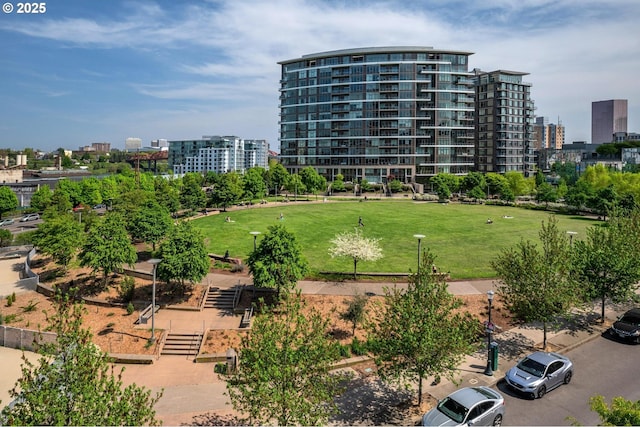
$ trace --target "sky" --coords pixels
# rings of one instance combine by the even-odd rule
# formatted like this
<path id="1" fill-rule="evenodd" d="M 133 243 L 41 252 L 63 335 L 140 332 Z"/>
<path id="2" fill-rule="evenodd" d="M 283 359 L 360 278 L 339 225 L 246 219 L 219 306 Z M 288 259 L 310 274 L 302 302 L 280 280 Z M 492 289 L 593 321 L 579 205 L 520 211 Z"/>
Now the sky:
<path id="1" fill-rule="evenodd" d="M 126 137 L 140 137 L 145 147 L 154 139 L 197 139 L 205 135 L 234 135 L 246 139 L 266 139 L 278 153 L 280 62 L 309 54 L 349 48 L 393 46 L 430 46 L 436 49 L 473 52 L 468 67 L 491 71 L 500 69 L 530 73 L 523 80 L 531 84 L 537 115 L 565 126 L 566 142 L 591 140 L 591 102 L 612 99 L 628 99 L 628 132 L 640 132 L 640 0 L 410 0 L 191 0 L 45 0 L 45 13 L 18 14 L 18 1 L 4 0 L 0 19 L 0 148 L 75 149 L 96 142 L 110 142 L 112 148 L 123 149 Z"/>

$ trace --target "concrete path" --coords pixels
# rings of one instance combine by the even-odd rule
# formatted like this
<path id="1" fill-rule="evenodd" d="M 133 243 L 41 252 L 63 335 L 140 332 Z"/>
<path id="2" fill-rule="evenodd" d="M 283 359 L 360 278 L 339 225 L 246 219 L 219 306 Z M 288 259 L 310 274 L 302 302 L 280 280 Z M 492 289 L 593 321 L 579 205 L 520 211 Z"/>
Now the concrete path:
<path id="1" fill-rule="evenodd" d="M 158 417 L 167 425 L 206 423 L 213 416 L 226 415 L 233 416 L 233 411 L 225 394 L 226 384 L 213 371 L 214 363 L 194 363 L 193 357 L 163 356 L 150 365 L 118 365 L 125 368 L 122 380 L 127 384 L 134 383 L 148 388 L 155 392 L 163 390 L 163 396 L 156 406 Z M 494 385 L 517 358 L 541 344 L 542 332 L 540 328 L 526 325 L 493 336 L 500 346 L 500 357 L 498 370 L 491 376 L 483 375 L 488 356 L 485 349 L 467 357 L 459 367 L 458 386 L 444 378 L 438 385 L 427 385 L 425 391 L 437 398 L 443 398 L 458 387 L 480 384 Z M 389 396 L 399 396 L 400 391 L 392 389 L 380 382 L 362 381 L 343 396 L 343 407 L 349 408 L 352 419 L 337 418 L 334 424 L 355 424 L 359 416 L 364 420 L 373 411 L 385 411 L 390 404 Z M 238 328 L 240 318 L 212 310 L 197 312 L 169 310 L 160 310 L 156 315 L 156 328 L 190 331 L 209 329 Z M 366 293 L 382 295 L 385 287 L 406 287 L 406 283 L 368 283 L 300 281 L 299 288 L 306 294 L 352 295 L 356 293 Z M 548 334 L 548 342 L 561 353 L 601 334 L 601 329 L 588 325 L 588 314 L 584 314 L 585 330 L 573 330 L 570 326 Z M 20 374 L 19 351 L 1 348 L 0 361 L 4 367 L 0 382 L 0 397 L 6 405 L 4 390 L 11 388 Z M 455 281 L 449 283 L 449 291 L 457 295 L 484 294 L 495 286 L 493 280 Z M 249 277 L 229 274 L 209 274 L 202 283 L 223 288 L 229 288 L 241 284 L 249 284 Z M 623 307 L 612 307 L 607 310 L 607 318 L 615 318 Z M 362 396 L 370 396 L 368 401 L 359 405 L 362 414 L 349 402 L 361 401 Z"/>

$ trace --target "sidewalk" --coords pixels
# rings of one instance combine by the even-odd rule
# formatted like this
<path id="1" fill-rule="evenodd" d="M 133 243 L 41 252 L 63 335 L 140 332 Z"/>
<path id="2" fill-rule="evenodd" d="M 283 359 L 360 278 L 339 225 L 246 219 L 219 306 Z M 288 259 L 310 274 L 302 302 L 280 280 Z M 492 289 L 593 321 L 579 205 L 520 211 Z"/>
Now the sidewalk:
<path id="1" fill-rule="evenodd" d="M 164 394 L 156 406 L 157 414 L 164 424 L 173 425 L 211 422 L 225 416 L 232 417 L 234 413 L 225 394 L 226 390 L 225 382 L 213 374 L 213 364 L 194 364 L 192 359 L 176 356 L 163 356 L 152 365 L 127 365 L 123 377 L 125 383 L 134 383 L 145 386 L 155 391 L 164 390 Z M 525 325 L 495 334 L 492 339 L 499 344 L 499 365 L 492 377 L 484 374 L 487 363 L 487 347 L 467 357 L 459 367 L 457 385 L 444 378 L 436 386 L 425 382 L 425 391 L 437 399 L 441 399 L 460 387 L 479 385 L 493 386 L 503 377 L 505 373 L 521 356 L 542 347 L 543 329 Z M 360 381 L 342 397 L 341 407 L 348 408 L 351 418 L 343 414 L 335 419 L 334 424 L 370 424 L 372 412 L 388 412 L 388 407 L 399 404 L 409 396 L 401 390 L 396 390 L 378 381 Z M 547 333 L 548 344 L 554 351 L 565 352 L 599 336 L 603 330 L 592 322 L 595 315 L 590 312 L 579 318 L 581 325 L 570 324 L 557 331 Z M 384 287 L 404 287 L 407 283 L 368 283 L 300 281 L 298 286 L 303 294 L 351 295 L 357 292 L 382 295 Z M 455 281 L 449 283 L 450 292 L 457 295 L 474 294 L 485 294 L 490 289 L 494 289 L 493 280 Z M 230 287 L 238 284 L 237 276 L 213 274 L 206 277 L 213 286 Z M 607 308 L 606 316 L 609 320 L 617 317 L 621 309 Z M 202 329 L 201 323 L 193 327 Z"/>
<path id="2" fill-rule="evenodd" d="M 193 357 L 175 356 L 162 356 L 149 365 L 118 365 L 117 369 L 124 367 L 123 382 L 147 387 L 154 392 L 162 390 L 164 394 L 155 407 L 158 417 L 166 425 L 220 424 L 223 416 L 233 424 L 233 411 L 226 396 L 226 383 L 213 372 L 213 363 L 194 363 Z M 459 387 L 478 385 L 492 386 L 503 377 L 505 372 L 523 355 L 541 347 L 543 334 L 541 328 L 524 325 L 494 335 L 493 340 L 499 344 L 499 365 L 493 376 L 486 376 L 484 372 L 487 362 L 487 351 L 486 347 L 467 357 L 459 366 L 457 385 L 443 378 L 440 384 L 432 385 L 425 381 L 425 392 L 440 400 Z M 399 404 L 411 396 L 402 390 L 396 390 L 379 381 L 372 381 L 373 376 L 355 381 L 338 403 L 344 412 L 333 420 L 333 424 L 376 424 L 376 414 L 389 412 L 389 408 Z M 204 316 L 198 312 L 180 312 L 173 310 L 160 310 L 156 316 L 156 327 L 186 330 L 202 330 L 206 328 L 237 328 L 238 318 L 231 316 Z M 547 332 L 548 344 L 554 351 L 565 352 L 599 336 L 603 330 L 592 321 L 597 316 L 589 311 L 575 322 L 565 325 L 559 331 Z M 303 294 L 352 295 L 356 292 L 383 295 L 385 287 L 406 287 L 406 283 L 369 283 L 300 281 L 299 286 Z M 494 289 L 493 280 L 449 281 L 449 291 L 455 295 L 484 294 L 490 289 Z M 249 277 L 226 274 L 208 274 L 203 283 L 222 288 L 228 288 L 241 284 L 249 284 Z M 8 352 L 20 354 L 20 350 L 0 349 L 1 362 L 15 361 L 5 371 L 20 374 L 19 363 L 13 366 L 20 357 L 7 356 Z M 608 319 L 614 319 L 627 308 L 608 304 L 605 314 Z M 12 387 L 17 377 L 11 380 L 9 375 L 3 375 L 5 382 Z M 3 389 L 8 386 L 1 382 Z M 3 398 L 3 404 L 9 403 Z"/>

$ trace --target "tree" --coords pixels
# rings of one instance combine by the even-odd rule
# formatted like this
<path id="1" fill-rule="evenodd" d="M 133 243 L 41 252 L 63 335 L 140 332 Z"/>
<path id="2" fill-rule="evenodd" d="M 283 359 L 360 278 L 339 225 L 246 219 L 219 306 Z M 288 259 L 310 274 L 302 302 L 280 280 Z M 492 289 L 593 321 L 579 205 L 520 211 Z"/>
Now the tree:
<path id="1" fill-rule="evenodd" d="M 80 184 L 76 181 L 72 181 L 68 178 L 64 178 L 59 180 L 56 185 L 54 192 L 63 192 L 67 194 L 73 208 L 82 202 L 82 198 L 80 188 Z"/>
<path id="2" fill-rule="evenodd" d="M 550 184 L 545 181 L 538 185 L 536 192 L 536 198 L 538 202 L 544 202 L 547 207 L 549 202 L 557 202 L 557 195 L 556 191 Z"/>
<path id="3" fill-rule="evenodd" d="M 452 190 L 450 181 L 446 175 L 450 175 L 451 174 L 440 173 L 430 179 L 431 184 L 433 187 L 433 191 L 438 195 L 438 199 L 442 201 L 447 200 L 451 197 Z"/>
<path id="4" fill-rule="evenodd" d="M 270 226 L 264 237 L 260 242 L 255 251 L 251 252 L 248 261 L 249 270 L 253 277 L 253 282 L 256 287 L 276 289 L 278 297 L 282 297 L 282 291 L 295 288 L 297 281 L 304 277 L 307 272 L 308 266 L 294 235 L 286 230 L 282 224 Z"/>
<path id="5" fill-rule="evenodd" d="M 50 328 L 57 334 L 54 344 L 41 347 L 40 351 L 43 355 L 36 364 L 23 355 L 22 376 L 10 392 L 14 405 L 5 407 L 0 418 L 0 422 L 5 425 L 159 425 L 154 408 L 163 392 L 151 396 L 151 391 L 133 384 L 125 387 L 122 380 L 122 368 L 116 375 L 107 355 L 91 342 L 90 331 L 82 327 L 83 305 L 70 303 L 71 299 L 58 297 Z"/>
<path id="6" fill-rule="evenodd" d="M 170 214 L 175 214 L 180 208 L 180 192 L 173 183 L 166 179 L 158 176 L 154 181 L 154 186 L 156 201 L 167 209 Z"/>
<path id="7" fill-rule="evenodd" d="M 102 219 L 93 224 L 89 231 L 81 250 L 79 257 L 81 266 L 86 266 L 91 267 L 93 275 L 100 270 L 103 274 L 103 286 L 107 287 L 108 281 L 108 275 L 121 269 L 123 265 L 133 265 L 137 259 L 137 254 L 126 231 L 124 219 L 120 214 L 114 212 L 110 212 Z"/>
<path id="8" fill-rule="evenodd" d="M 531 187 L 535 184 L 533 181 L 529 181 L 519 172 L 513 171 L 509 171 L 504 174 L 510 188 L 515 197 L 527 194 L 530 194 L 533 188 Z"/>
<path id="9" fill-rule="evenodd" d="M 192 224 L 187 221 L 181 221 L 175 226 L 171 228 L 165 240 L 160 244 L 158 256 L 162 261 L 157 268 L 157 276 L 168 283 L 174 281 L 178 282 L 182 291 L 186 290 L 185 281 L 193 283 L 201 281 L 209 271 L 210 267 L 210 260 L 205 247 L 204 240 L 200 231 L 193 228 Z"/>
<path id="10" fill-rule="evenodd" d="M 401 181 L 396 179 L 389 181 L 389 188 L 391 192 L 396 193 L 402 191 L 403 185 Z"/>
<path id="11" fill-rule="evenodd" d="M 151 243 L 153 251 L 155 252 L 157 243 L 166 235 L 172 225 L 172 220 L 168 211 L 163 207 L 154 202 L 146 205 L 136 211 L 128 225 L 128 229 L 133 239 L 141 240 L 147 243 Z"/>
<path id="12" fill-rule="evenodd" d="M 182 185 L 180 193 L 180 201 L 183 208 L 191 210 L 198 210 L 206 206 L 206 195 L 201 186 L 202 180 L 202 175 L 195 173 L 186 173 L 182 179 Z"/>
<path id="13" fill-rule="evenodd" d="M 277 197 L 279 189 L 287 182 L 289 174 L 285 168 L 282 164 L 269 161 L 269 169 L 267 173 L 269 184 L 269 188 L 274 188 L 275 196 Z"/>
<path id="14" fill-rule="evenodd" d="M 462 192 L 469 192 L 476 187 L 480 187 L 483 191 L 484 195 L 486 196 L 487 185 L 483 174 L 479 172 L 470 172 L 463 177 L 460 185 Z"/>
<path id="15" fill-rule="evenodd" d="M 301 178 L 299 174 L 290 174 L 285 184 L 285 188 L 289 193 L 293 192 L 296 197 L 299 193 L 306 194 L 307 190 L 303 183 Z"/>
<path id="16" fill-rule="evenodd" d="M 7 186 L 0 186 L 0 220 L 5 213 L 12 211 L 18 207 L 19 203 L 18 199 L 14 192 Z"/>
<path id="17" fill-rule="evenodd" d="M 347 232 L 339 234 L 331 241 L 332 245 L 329 250 L 329 254 L 332 258 L 339 257 L 347 257 L 353 259 L 354 271 L 354 279 L 357 279 L 357 265 L 358 261 L 375 261 L 382 258 L 382 251 L 378 243 L 380 239 L 375 239 L 364 237 L 361 229 L 357 228 L 352 232 Z"/>
<path id="18" fill-rule="evenodd" d="M 332 365 L 339 357 L 338 344 L 327 339 L 328 319 L 324 319 L 313 307 L 306 316 L 299 296 L 287 300 L 284 307 L 278 310 L 281 314 L 270 312 L 261 314 L 255 318 L 250 333 L 243 337 L 239 354 L 240 368 L 229 376 L 227 383 L 227 392 L 235 410 L 249 414 L 249 425 L 265 425 L 275 420 L 277 425 L 326 425 L 329 415 L 338 411 L 332 399 L 341 391 L 340 383 L 345 376 L 330 372 Z"/>
<path id="19" fill-rule="evenodd" d="M 407 289 L 403 291 L 397 288 L 385 289 L 384 303 L 373 306 L 371 319 L 368 323 L 369 339 L 382 378 L 403 383 L 418 381 L 418 405 L 422 404 L 423 379 L 432 376 L 439 378 L 442 374 L 453 380 L 459 364 L 465 355 L 470 354 L 474 349 L 474 342 L 480 332 L 480 324 L 467 313 L 460 312 L 463 301 L 449 293 L 447 284 L 436 275 L 431 274 L 431 267 L 434 263 L 435 258 L 428 249 L 423 252 L 419 272 L 410 276 Z"/>
<path id="20" fill-rule="evenodd" d="M 570 257 L 570 249 L 566 234 L 558 229 L 558 219 L 551 215 L 546 225 L 543 221 L 540 233 L 541 250 L 534 242 L 521 240 L 515 247 L 504 249 L 491 264 L 499 279 L 498 292 L 513 315 L 520 320 L 527 322 L 540 321 L 543 326 L 543 349 L 547 346 L 547 325 L 559 316 L 566 314 L 582 297 L 577 281 L 573 280 L 570 265 L 567 261 Z"/>
<path id="21" fill-rule="evenodd" d="M 36 190 L 33 194 L 31 198 L 30 204 L 31 208 L 35 209 L 36 211 L 43 212 L 51 205 L 52 201 L 52 197 L 53 193 L 48 185 L 43 185 Z"/>
<path id="22" fill-rule="evenodd" d="M 326 189 L 327 185 L 326 178 L 318 173 L 316 169 L 310 166 L 308 166 L 303 169 L 299 173 L 303 183 L 306 189 L 317 197 L 318 192 Z"/>
<path id="23" fill-rule="evenodd" d="M 630 217 L 621 217 L 616 215 L 612 217 L 606 227 L 596 226 L 587 228 L 587 238 L 573 243 L 572 259 L 573 273 L 578 281 L 586 285 L 586 293 L 589 298 L 601 298 L 601 319 L 604 323 L 605 302 L 607 298 L 616 303 L 623 302 L 630 298 L 640 279 L 640 269 L 637 262 L 638 245 L 637 241 L 640 235 L 639 217 L 637 211 Z"/>
<path id="24" fill-rule="evenodd" d="M 368 296 L 357 293 L 349 300 L 344 300 L 347 304 L 347 308 L 344 312 L 340 313 L 340 319 L 341 319 L 352 324 L 352 335 L 355 335 L 356 326 L 363 321 L 365 317 L 365 308 L 368 300 Z"/>
<path id="25" fill-rule="evenodd" d="M 217 206 L 222 205 L 225 212 L 227 207 L 239 201 L 243 193 L 242 181 L 240 175 L 235 172 L 231 172 L 222 175 L 219 180 L 219 181 L 214 187 L 211 197 L 212 203 Z"/>
<path id="26" fill-rule="evenodd" d="M 614 397 L 609 407 L 601 395 L 591 396 L 589 403 L 590 408 L 600 416 L 601 421 L 603 426 L 636 426 L 640 425 L 640 400 L 634 402 L 621 397 Z"/>
<path id="27" fill-rule="evenodd" d="M 52 256 L 55 262 L 61 265 L 66 269 L 81 245 L 84 237 L 84 230 L 82 225 L 74 219 L 72 214 L 67 213 L 62 215 L 47 217 L 43 223 L 39 225 L 33 236 L 33 242 L 38 248 L 40 252 Z"/>
<path id="28" fill-rule="evenodd" d="M 258 199 L 262 199 L 266 196 L 267 190 L 263 177 L 266 171 L 260 167 L 252 167 L 247 170 L 242 180 L 244 194 L 251 200 Z"/>

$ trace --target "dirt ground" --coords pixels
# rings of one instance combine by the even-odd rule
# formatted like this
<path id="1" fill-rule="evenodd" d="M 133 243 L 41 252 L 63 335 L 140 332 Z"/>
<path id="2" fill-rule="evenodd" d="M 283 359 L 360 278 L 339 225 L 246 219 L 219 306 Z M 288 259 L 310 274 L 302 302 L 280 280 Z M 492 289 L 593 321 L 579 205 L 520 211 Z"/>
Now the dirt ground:
<path id="1" fill-rule="evenodd" d="M 120 305 L 107 307 L 90 304 L 85 304 L 86 310 L 82 324 L 92 332 L 94 341 L 104 352 L 130 354 L 154 354 L 157 348 L 147 345 L 150 331 L 146 326 L 141 328 L 136 325 L 137 315 L 151 301 L 152 281 L 135 278 L 134 310 L 133 314 L 127 314 L 126 305 L 118 299 L 118 288 L 123 276 L 114 276 L 110 278 L 110 284 L 105 291 L 87 269 L 73 269 L 65 274 L 54 264 L 47 259 L 37 259 L 33 268 L 40 275 L 43 282 L 50 286 L 62 286 L 71 282 L 80 288 L 83 295 L 94 299 L 113 302 Z M 0 311 L 6 325 L 39 330 L 44 330 L 48 326 L 47 315 L 53 312 L 53 300 L 37 292 L 24 292 L 16 295 L 16 301 L 9 306 L 6 299 L 0 302 Z M 349 344 L 352 339 L 352 326 L 340 318 L 340 313 L 345 312 L 350 297 L 330 295 L 302 295 L 306 305 L 317 310 L 329 320 L 330 329 L 329 333 L 343 344 Z M 245 331 L 229 330 L 217 330 L 209 332 L 202 351 L 209 354 L 223 353 L 230 348 L 239 348 L 241 336 Z M 203 295 L 205 286 L 195 286 L 180 299 L 171 296 L 170 290 L 163 284 L 156 283 L 156 298 L 159 304 L 178 304 L 192 306 L 197 306 Z M 458 297 L 464 301 L 464 309 L 483 322 L 487 317 L 487 303 L 485 295 L 464 295 Z M 510 316 L 497 296 L 492 306 L 492 322 L 503 330 L 509 329 L 512 325 Z M 355 336 L 364 341 L 364 331 L 357 327 Z M 369 305 L 375 300 L 383 297 L 371 297 Z M 156 330 L 156 337 L 160 338 L 161 330 Z"/>

